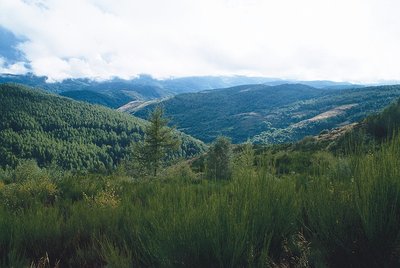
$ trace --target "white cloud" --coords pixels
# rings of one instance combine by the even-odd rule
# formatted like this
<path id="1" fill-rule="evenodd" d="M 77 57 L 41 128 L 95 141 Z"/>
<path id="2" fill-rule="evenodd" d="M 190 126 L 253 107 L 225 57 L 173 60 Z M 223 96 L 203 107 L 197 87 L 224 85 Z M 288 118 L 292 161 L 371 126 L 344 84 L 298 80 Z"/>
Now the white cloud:
<path id="1" fill-rule="evenodd" d="M 24 36 L 29 40 L 19 45 L 29 61 L 33 72 L 39 75 L 46 75 L 55 80 L 72 77 L 87 77 L 108 78 L 114 76 L 127 78 L 140 73 L 148 73 L 158 77 L 196 75 L 240 74 L 303 79 L 323 79 L 371 82 L 384 79 L 400 79 L 400 54 L 398 50 L 400 43 L 400 3 L 395 0 L 307 0 L 303 1 L 289 0 L 274 1 L 270 0 L 172 0 L 168 1 L 158 0 L 58 0 L 40 1 L 0 0 L 0 24 L 20 36 Z"/>
<path id="2" fill-rule="evenodd" d="M 21 74 L 25 74 L 28 70 L 26 67 L 24 62 L 16 62 L 12 64 L 7 64 L 6 60 L 0 56 L 0 73 L 9 74 L 16 74 L 14 75 Z"/>

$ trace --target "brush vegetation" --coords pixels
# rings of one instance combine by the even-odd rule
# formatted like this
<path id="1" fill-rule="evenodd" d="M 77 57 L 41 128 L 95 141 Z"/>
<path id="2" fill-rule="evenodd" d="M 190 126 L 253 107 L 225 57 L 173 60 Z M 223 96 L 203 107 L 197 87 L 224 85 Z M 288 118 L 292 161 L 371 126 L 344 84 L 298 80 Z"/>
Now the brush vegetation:
<path id="1" fill-rule="evenodd" d="M 352 267 L 385 267 L 400 265 L 400 227 L 400 138 L 398 136 L 377 150 L 368 154 L 335 157 L 327 152 L 317 152 L 312 155 L 313 163 L 306 172 L 300 173 L 279 174 L 274 165 L 261 156 L 254 166 L 253 151 L 247 148 L 237 155 L 230 180 L 221 181 L 199 177 L 184 163 L 169 168 L 156 178 L 148 179 L 133 179 L 122 174 L 104 175 L 76 175 L 51 169 L 41 169 L 32 161 L 23 162 L 14 170 L 2 171 L 0 187 L 0 257 L 2 266 L 20 267 L 38 263 L 44 258 L 48 258 L 50 266 L 91 267 L 108 265 L 112 267 L 158 266 L 207 267 L 269 266 L 282 265 L 301 267 L 313 266 Z"/>
<path id="2" fill-rule="evenodd" d="M 185 267 L 354 267 L 394 267 L 400 265 L 400 137 L 397 136 L 369 154 L 359 153 L 339 157 L 327 152 L 314 152 L 311 156 L 311 166 L 301 172 L 294 166 L 288 166 L 288 172 L 282 172 L 277 169 L 276 161 L 271 161 L 268 154 L 257 155 L 249 145 L 237 148 L 232 158 L 230 179 L 221 180 L 194 173 L 186 162 L 164 169 L 157 177 L 133 178 L 121 172 L 110 175 L 80 175 L 55 169 L 39 168 L 34 161 L 25 161 L 12 170 L 3 170 L 0 175 L 0 258 L 2 266 L 25 267 L 46 261 L 50 267 L 100 267 L 172 266 Z"/>

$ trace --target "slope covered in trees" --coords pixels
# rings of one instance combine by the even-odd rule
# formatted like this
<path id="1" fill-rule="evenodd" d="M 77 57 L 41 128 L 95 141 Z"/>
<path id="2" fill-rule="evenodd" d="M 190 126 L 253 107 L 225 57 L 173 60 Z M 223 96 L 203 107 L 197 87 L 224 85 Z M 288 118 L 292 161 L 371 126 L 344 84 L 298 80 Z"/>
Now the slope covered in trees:
<path id="1" fill-rule="evenodd" d="M 1 109 L 0 118 L 0 166 L 16 166 L 21 159 L 35 159 L 39 165 L 47 165 L 53 163 L 66 169 L 105 170 L 112 169 L 123 159 L 134 153 L 131 144 L 142 139 L 147 122 L 129 115 L 98 106 L 75 101 L 38 90 L 30 89 L 20 86 L 0 84 L 0 105 Z M 204 144 L 182 133 L 175 132 L 181 141 L 181 147 L 174 155 L 174 157 L 191 157 L 203 151 Z"/>
<path id="2" fill-rule="evenodd" d="M 281 143 L 299 140 L 308 135 L 315 135 L 325 129 L 330 129 L 360 120 L 370 114 L 378 112 L 400 95 L 400 86 L 357 87 L 353 88 L 316 88 L 299 84 L 288 84 L 276 86 L 251 85 L 194 93 L 181 94 L 161 102 L 165 109 L 167 116 L 172 118 L 172 124 L 186 133 L 207 142 L 213 141 L 217 136 L 222 135 L 230 137 L 234 143 L 240 143 L 250 139 L 253 143 Z M 139 117 L 145 117 L 149 110 L 153 109 L 155 104 L 151 104 L 132 113 Z"/>
<path id="3" fill-rule="evenodd" d="M 73 90 L 69 91 L 61 92 L 60 95 L 63 96 L 70 98 L 75 100 L 82 101 L 89 103 L 96 104 L 112 108 L 117 108 L 121 106 L 121 105 L 131 101 L 133 99 L 132 98 L 123 94 L 115 94 L 111 96 L 107 94 L 99 93 L 95 91 L 87 90 Z"/>

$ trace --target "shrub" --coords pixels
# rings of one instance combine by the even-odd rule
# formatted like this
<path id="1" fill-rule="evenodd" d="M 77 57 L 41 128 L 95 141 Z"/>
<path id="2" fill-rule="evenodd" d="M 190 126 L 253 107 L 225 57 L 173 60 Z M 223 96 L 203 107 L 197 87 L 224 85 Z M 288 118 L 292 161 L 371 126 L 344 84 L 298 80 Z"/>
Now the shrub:
<path id="1" fill-rule="evenodd" d="M 13 182 L 23 182 L 23 181 L 39 179 L 44 178 L 48 178 L 48 174 L 46 174 L 45 170 L 40 169 L 37 164 L 35 160 L 23 160 L 15 169 L 13 173 Z"/>
<path id="2" fill-rule="evenodd" d="M 232 168 L 232 154 L 231 143 L 229 139 L 225 137 L 218 137 L 214 143 L 209 149 L 206 160 L 206 177 L 210 179 L 225 180 L 231 178 Z"/>
<path id="3" fill-rule="evenodd" d="M 13 183 L 5 185 L 0 191 L 0 198 L 5 206 L 13 210 L 18 209 L 25 209 L 29 208 L 36 203 L 40 203 L 45 205 L 49 205 L 55 202 L 58 195 L 58 190 L 56 185 L 47 178 L 41 179 L 32 179 L 19 183 Z"/>
<path id="4" fill-rule="evenodd" d="M 119 205 L 120 201 L 120 198 L 116 193 L 115 189 L 109 184 L 107 184 L 105 189 L 98 192 L 93 196 L 88 196 L 84 193 L 83 192 L 84 196 L 85 201 L 86 201 L 93 206 L 98 207 L 108 207 L 115 208 Z"/>
<path id="5" fill-rule="evenodd" d="M 167 168 L 160 176 L 160 177 L 169 181 L 180 181 L 191 182 L 195 182 L 197 178 L 197 175 L 193 172 L 191 168 L 187 162 L 181 162 L 179 163 L 174 165 Z"/>

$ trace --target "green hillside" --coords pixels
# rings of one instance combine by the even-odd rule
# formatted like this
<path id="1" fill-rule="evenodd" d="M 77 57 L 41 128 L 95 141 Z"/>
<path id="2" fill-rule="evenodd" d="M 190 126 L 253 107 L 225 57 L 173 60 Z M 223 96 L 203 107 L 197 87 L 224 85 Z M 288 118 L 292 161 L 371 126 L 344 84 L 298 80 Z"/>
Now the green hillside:
<path id="1" fill-rule="evenodd" d="M 333 158 L 333 154 L 337 157 L 348 157 L 349 155 L 368 154 L 381 148 L 382 144 L 394 142 L 398 142 L 400 126 L 400 98 L 385 108 L 381 112 L 368 116 L 359 122 L 330 130 L 325 130 L 315 136 L 308 136 L 301 140 L 293 143 L 265 145 L 256 145 L 257 151 L 261 154 L 268 155 L 269 162 L 274 163 L 274 169 L 277 174 L 294 174 L 303 173 L 311 169 L 316 163 L 319 164 L 329 165 Z M 318 160 L 315 158 L 322 158 Z"/>
<path id="2" fill-rule="evenodd" d="M 284 143 L 299 140 L 308 135 L 315 135 L 325 129 L 330 129 L 358 121 L 364 118 L 368 115 L 379 111 L 400 95 L 400 86 L 389 86 L 342 88 L 316 88 L 300 84 L 287 84 L 278 86 L 256 85 L 251 85 L 194 93 L 181 94 L 161 102 L 166 111 L 166 115 L 172 118 L 172 123 L 186 133 L 206 142 L 213 141 L 217 136 L 222 135 L 230 137 L 234 143 L 238 143 L 250 140 L 254 143 Z M 152 104 L 132 113 L 139 117 L 144 118 L 149 110 L 153 109 L 155 104 Z"/>
<path id="3" fill-rule="evenodd" d="M 41 166 L 53 163 L 66 169 L 109 170 L 113 168 L 124 158 L 133 153 L 130 145 L 142 138 L 144 129 L 147 122 L 129 115 L 98 106 L 71 100 L 67 98 L 20 86 L 5 84 L 0 84 L 0 145 L 0 166 L 16 166 L 21 159 L 35 159 Z M 204 145 L 200 142 L 182 133 L 177 133 L 183 141 L 180 150 L 176 153 L 175 157 L 191 157 L 203 151 Z"/>
<path id="4" fill-rule="evenodd" d="M 336 91 L 331 91 L 319 98 L 309 100 L 305 102 L 297 102 L 283 109 L 284 113 L 288 116 L 295 116 L 302 113 L 304 117 L 292 123 L 287 123 L 283 124 L 261 133 L 252 138 L 253 143 L 280 143 L 296 141 L 310 135 L 316 135 L 322 131 L 344 126 L 358 122 L 369 116 L 380 112 L 391 103 L 400 96 L 400 85 L 393 85 L 391 86 L 383 86 L 345 89 Z M 281 116 L 281 120 L 284 122 L 285 118 Z"/>
<path id="5" fill-rule="evenodd" d="M 364 151 L 368 151 L 375 147 L 379 147 L 382 142 L 386 142 L 399 134 L 400 124 L 400 98 L 398 100 L 389 105 L 380 113 L 370 115 L 360 122 L 350 127 L 348 131 L 344 131 L 343 134 L 332 138 L 332 132 L 322 133 L 316 137 L 314 142 L 316 142 L 320 148 L 324 147 L 331 151 L 344 152 L 350 144 L 357 144 L 364 147 Z"/>
<path id="6" fill-rule="evenodd" d="M 126 103 L 131 101 L 133 99 L 123 94 L 114 94 L 114 96 L 111 96 L 107 94 L 104 94 L 89 90 L 76 90 L 72 91 L 73 90 L 69 91 L 61 92 L 60 95 L 63 96 L 76 100 L 104 106 L 112 108 L 117 108 Z"/>
<path id="7" fill-rule="evenodd" d="M 246 85 L 231 88 L 206 91 L 198 93 L 193 93 L 181 94 L 162 102 L 167 116 L 172 118 L 172 123 L 176 125 L 180 129 L 206 142 L 210 142 L 220 135 L 228 136 L 235 142 L 242 142 L 253 136 L 269 129 L 269 125 L 266 122 L 266 116 L 284 105 L 300 100 L 304 100 L 317 97 L 322 95 L 321 90 L 303 85 L 282 85 L 273 87 L 264 85 Z M 145 117 L 149 110 L 153 109 L 155 104 L 146 107 L 133 114 L 139 117 Z"/>

